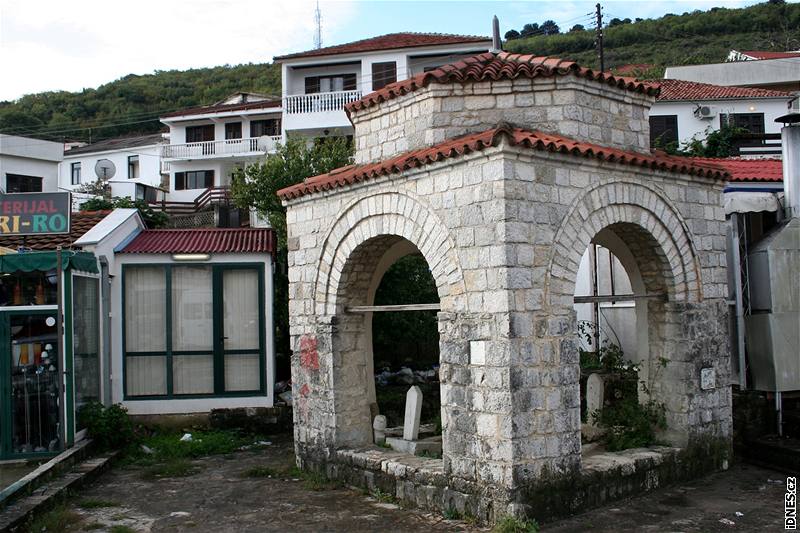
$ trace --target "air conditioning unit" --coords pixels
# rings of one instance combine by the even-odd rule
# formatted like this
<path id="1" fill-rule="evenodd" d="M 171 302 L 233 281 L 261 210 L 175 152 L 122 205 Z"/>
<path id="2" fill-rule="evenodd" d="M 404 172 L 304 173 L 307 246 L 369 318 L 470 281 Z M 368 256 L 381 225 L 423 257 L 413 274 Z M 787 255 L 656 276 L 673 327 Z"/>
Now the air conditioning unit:
<path id="1" fill-rule="evenodd" d="M 716 108 L 709 106 L 698 106 L 694 111 L 694 117 L 702 119 L 710 119 L 716 116 L 717 112 Z"/>

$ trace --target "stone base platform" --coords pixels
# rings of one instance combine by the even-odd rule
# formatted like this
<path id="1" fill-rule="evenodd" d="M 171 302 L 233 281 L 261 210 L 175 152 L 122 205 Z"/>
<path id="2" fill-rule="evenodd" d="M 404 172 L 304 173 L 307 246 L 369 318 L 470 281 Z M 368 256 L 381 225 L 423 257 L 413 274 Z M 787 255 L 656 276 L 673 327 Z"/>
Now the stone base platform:
<path id="1" fill-rule="evenodd" d="M 508 514 L 533 518 L 541 522 L 573 515 L 609 502 L 640 494 L 677 482 L 699 477 L 714 470 L 727 469 L 727 451 L 713 444 L 692 447 L 687 449 L 658 446 L 626 450 L 621 452 L 606 452 L 596 448 L 586 450 L 581 471 L 577 475 L 543 478 L 533 485 L 520 487 L 512 491 L 445 474 L 443 460 L 420 457 L 376 446 L 338 450 L 323 464 L 303 462 L 303 468 L 323 470 L 329 478 L 372 491 L 377 490 L 392 495 L 402 504 L 436 512 L 455 511 L 466 517 L 472 517 L 483 523 L 491 523 Z"/>
<path id="2" fill-rule="evenodd" d="M 387 437 L 386 442 L 393 450 L 417 456 L 420 455 L 436 455 L 440 456 L 442 452 L 442 441 L 441 436 L 436 436 L 428 438 L 410 441 L 396 437 Z"/>

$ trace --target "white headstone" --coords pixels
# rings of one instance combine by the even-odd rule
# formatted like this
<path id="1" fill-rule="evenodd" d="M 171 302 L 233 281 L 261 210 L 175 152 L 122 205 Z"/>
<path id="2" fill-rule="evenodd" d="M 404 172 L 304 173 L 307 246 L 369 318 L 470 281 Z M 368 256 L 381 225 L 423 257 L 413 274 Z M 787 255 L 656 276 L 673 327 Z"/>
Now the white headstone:
<path id="1" fill-rule="evenodd" d="M 387 421 L 385 415 L 377 415 L 374 419 L 373 423 L 374 437 L 374 442 L 377 444 L 384 444 L 386 439 L 385 435 L 385 431 L 387 426 Z"/>
<path id="2" fill-rule="evenodd" d="M 408 390 L 406 397 L 405 413 L 403 435 L 403 439 L 411 441 L 418 438 L 421 414 L 422 402 L 423 395 L 420 388 L 415 385 Z"/>
<path id="3" fill-rule="evenodd" d="M 586 391 L 586 404 L 587 422 L 593 426 L 595 425 L 593 415 L 594 412 L 602 409 L 604 400 L 604 384 L 603 379 L 599 374 L 593 373 L 587 378 Z"/>

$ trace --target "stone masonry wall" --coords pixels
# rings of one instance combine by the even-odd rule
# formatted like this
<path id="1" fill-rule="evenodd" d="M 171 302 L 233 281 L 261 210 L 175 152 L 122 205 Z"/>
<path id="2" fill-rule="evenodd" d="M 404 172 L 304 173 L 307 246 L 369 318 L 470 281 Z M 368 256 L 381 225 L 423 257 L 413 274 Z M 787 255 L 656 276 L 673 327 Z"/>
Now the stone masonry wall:
<path id="1" fill-rule="evenodd" d="M 347 331 L 361 327 L 342 309 L 351 294 L 341 292 L 354 251 L 384 235 L 399 235 L 418 246 L 431 267 L 441 297 L 440 340 L 444 473 L 452 478 L 513 491 L 545 476 L 572 475 L 580 468 L 579 373 L 572 296 L 580 257 L 594 235 L 605 227 L 640 228 L 662 252 L 642 259 L 640 270 L 669 289 L 670 301 L 650 314 L 651 358 L 665 356 L 669 361 L 656 377 L 653 395 L 667 402 L 669 421 L 677 443 L 706 436 L 726 438 L 731 434 L 724 296 L 725 292 L 724 214 L 720 204 L 722 183 L 570 156 L 502 146 L 479 153 L 323 193 L 310 195 L 288 203 L 290 316 L 294 353 L 292 361 L 296 449 L 301 460 L 316 463 L 335 460 L 335 449 L 355 444 L 349 432 L 351 413 L 364 411 L 363 396 L 345 393 L 361 347 L 347 343 Z M 702 392 L 699 385 L 699 368 L 714 368 L 717 387 Z M 369 275 L 367 263 L 358 262 L 354 270 Z"/>
<path id="2" fill-rule="evenodd" d="M 427 87 L 363 110 L 351 112 L 351 119 L 355 127 L 356 163 L 363 163 L 384 160 L 406 151 L 429 146 L 466 133 L 485 130 L 505 121 L 524 128 L 540 130 L 606 146 L 648 153 L 650 148 L 648 111 L 653 102 L 652 97 L 572 76 L 559 76 L 551 78 L 518 79 L 464 84 L 432 84 Z"/>

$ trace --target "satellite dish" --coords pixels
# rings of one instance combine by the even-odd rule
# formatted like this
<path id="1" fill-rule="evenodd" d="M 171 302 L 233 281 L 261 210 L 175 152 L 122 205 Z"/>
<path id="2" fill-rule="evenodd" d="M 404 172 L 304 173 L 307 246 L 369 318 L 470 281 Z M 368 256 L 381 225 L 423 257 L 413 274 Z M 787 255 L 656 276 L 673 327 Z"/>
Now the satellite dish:
<path id="1" fill-rule="evenodd" d="M 111 179 L 115 175 L 116 169 L 114 163 L 108 159 L 101 159 L 96 162 L 95 168 L 95 172 L 97 177 L 104 180 Z"/>

